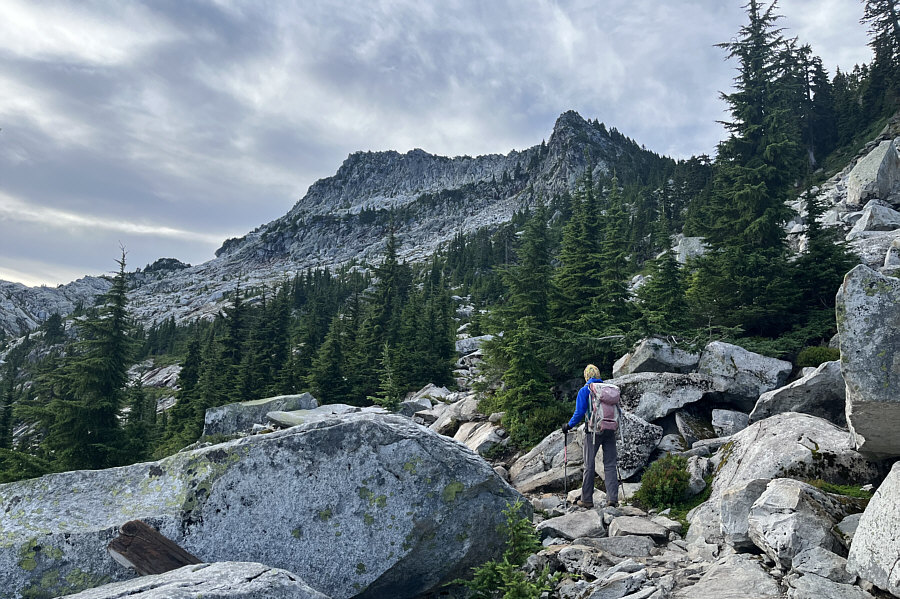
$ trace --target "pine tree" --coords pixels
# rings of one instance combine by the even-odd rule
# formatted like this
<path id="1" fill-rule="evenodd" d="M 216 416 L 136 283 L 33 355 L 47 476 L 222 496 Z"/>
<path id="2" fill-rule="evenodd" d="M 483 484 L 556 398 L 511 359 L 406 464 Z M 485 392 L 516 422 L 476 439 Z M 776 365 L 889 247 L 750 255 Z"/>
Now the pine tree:
<path id="1" fill-rule="evenodd" d="M 340 316 L 335 316 L 324 342 L 315 357 L 307 379 L 310 391 L 320 404 L 352 403 L 350 396 L 351 384 L 345 375 L 342 348 L 342 334 L 343 328 Z"/>
<path id="2" fill-rule="evenodd" d="M 125 251 L 118 262 L 120 271 L 112 280 L 112 286 L 102 298 L 97 314 L 79 323 L 81 340 L 75 345 L 64 366 L 65 378 L 62 395 L 51 402 L 52 421 L 44 444 L 52 453 L 57 464 L 64 469 L 103 468 L 118 465 L 126 459 L 125 450 L 126 443 L 120 423 L 121 410 L 124 406 L 127 371 L 136 350 L 133 340 L 129 337 L 132 327 L 128 317 L 127 283 L 125 269 Z"/>
<path id="3" fill-rule="evenodd" d="M 396 411 L 403 397 L 405 391 L 400 379 L 397 365 L 392 351 L 388 344 L 384 343 L 381 357 L 379 361 L 379 391 L 377 395 L 366 398 L 372 402 L 381 406 L 390 411 Z"/>
<path id="4" fill-rule="evenodd" d="M 864 16 L 860 21 L 869 25 L 870 43 L 874 53 L 874 59 L 868 83 L 863 95 L 863 108 L 867 117 L 871 119 L 896 110 L 900 96 L 898 88 L 900 84 L 900 3 L 896 0 L 865 0 Z"/>
<path id="5" fill-rule="evenodd" d="M 576 322 L 590 310 L 592 298 L 599 292 L 600 282 L 600 270 L 599 245 L 604 230 L 596 224 L 598 216 L 594 196 L 593 182 L 589 175 L 589 169 L 581 180 L 571 201 L 571 215 L 563 230 L 562 244 L 559 255 L 559 266 L 553 276 L 552 314 L 558 326 L 565 328 Z"/>
<path id="6" fill-rule="evenodd" d="M 637 290 L 641 315 L 637 326 L 643 336 L 655 335 L 659 336 L 676 335 L 684 332 L 688 325 L 687 313 L 686 286 L 685 278 L 672 251 L 668 250 L 651 263 L 651 272 L 648 281 Z"/>
<path id="7" fill-rule="evenodd" d="M 783 226 L 791 212 L 785 203 L 799 169 L 797 131 L 786 98 L 791 97 L 783 82 L 784 62 L 778 51 L 784 46 L 780 31 L 775 28 L 775 2 L 766 7 L 756 0 L 751 0 L 746 7 L 750 22 L 742 28 L 738 39 L 721 45 L 740 63 L 734 92 L 723 96 L 730 106 L 732 121 L 725 124 L 731 135 L 719 145 L 715 186 L 704 223 L 698 223 L 712 251 L 701 259 L 689 293 L 699 311 L 705 311 L 713 324 L 727 326 L 741 325 L 748 333 L 773 335 L 785 328 L 783 314 L 791 309 L 795 300 L 792 287 Z"/>

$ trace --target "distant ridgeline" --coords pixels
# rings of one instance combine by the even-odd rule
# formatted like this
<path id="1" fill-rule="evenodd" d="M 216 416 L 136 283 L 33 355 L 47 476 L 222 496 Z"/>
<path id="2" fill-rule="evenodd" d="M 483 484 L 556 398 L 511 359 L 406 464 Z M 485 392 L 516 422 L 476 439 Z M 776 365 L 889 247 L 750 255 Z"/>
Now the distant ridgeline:
<path id="1" fill-rule="evenodd" d="M 429 382 L 452 385 L 456 335 L 495 334 L 486 349 L 484 413 L 505 412 L 504 425 L 516 447 L 528 448 L 559 423 L 567 408 L 555 398 L 588 361 L 607 368 L 641 336 L 666 336 L 679 346 L 701 346 L 714 339 L 733 340 L 754 351 L 793 360 L 804 347 L 825 345 L 835 332 L 834 296 L 844 274 L 858 261 L 884 262 L 885 236 L 858 213 L 873 194 L 887 206 L 899 198 L 890 187 L 855 195 L 857 213 L 848 212 L 848 186 L 863 189 L 849 169 L 885 149 L 897 133 L 897 73 L 878 63 L 829 77 L 808 48 L 783 43 L 773 18 L 750 5 L 748 25 L 724 48 L 740 65 L 734 93 L 724 96 L 731 110 L 728 138 L 718 145 L 716 161 L 703 156 L 677 161 L 649 152 L 618 131 L 569 111 L 560 116 L 548 141 L 507 155 L 446 158 L 420 151 L 352 153 L 332 177 L 317 181 L 287 215 L 223 245 L 214 260 L 193 267 L 165 258 L 138 272 L 81 281 L 56 289 L 0 285 L 0 475 L 15 478 L 51 470 L 110 466 L 170 453 L 200 437 L 204 410 L 230 402 L 310 390 L 320 402 L 396 406 L 406 393 Z M 137 385 L 142 370 L 171 368 L 178 389 Z M 678 235 L 694 243 L 690 261 L 670 251 Z M 83 434 L 88 406 L 104 430 L 99 437 Z M 846 233 L 860 219 L 864 230 Z"/>

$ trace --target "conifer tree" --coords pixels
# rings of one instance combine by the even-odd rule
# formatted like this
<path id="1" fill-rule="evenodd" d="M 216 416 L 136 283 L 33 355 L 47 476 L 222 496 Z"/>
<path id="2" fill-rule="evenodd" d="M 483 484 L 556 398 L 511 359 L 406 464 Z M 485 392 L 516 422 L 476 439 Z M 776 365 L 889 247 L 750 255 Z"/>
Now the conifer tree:
<path id="1" fill-rule="evenodd" d="M 397 366 L 394 355 L 388 343 L 383 344 L 382 354 L 379 361 L 379 390 L 376 396 L 371 396 L 366 399 L 381 406 L 390 411 L 396 411 L 403 397 L 404 391 L 404 387 L 401 383 Z"/>
<path id="2" fill-rule="evenodd" d="M 343 328 L 340 316 L 335 316 L 324 342 L 315 357 L 307 379 L 311 394 L 322 404 L 343 403 L 352 403 L 350 396 L 351 385 L 345 375 L 342 348 L 342 336 Z"/>
<path id="3" fill-rule="evenodd" d="M 651 262 L 651 272 L 648 281 L 637 290 L 641 315 L 638 324 L 641 334 L 647 336 L 652 335 L 663 336 L 683 333 L 688 325 L 685 278 L 672 251 L 668 250 Z"/>
<path id="4" fill-rule="evenodd" d="M 783 314 L 791 309 L 795 301 L 786 254 L 784 225 L 791 212 L 785 203 L 798 172 L 797 133 L 783 87 L 779 86 L 784 64 L 778 52 L 783 46 L 780 30 L 776 28 L 775 1 L 767 7 L 756 0 L 750 0 L 746 7 L 749 19 L 736 40 L 721 45 L 739 64 L 734 93 L 722 95 L 729 105 L 733 121 L 725 124 L 731 135 L 719 145 L 715 186 L 705 221 L 699 224 L 712 251 L 697 262 L 699 267 L 690 290 L 690 296 L 699 310 L 706 310 L 713 325 L 742 326 L 748 333 L 772 335 L 785 328 Z"/>
<path id="5" fill-rule="evenodd" d="M 133 341 L 129 336 L 132 326 L 128 316 L 127 283 L 125 269 L 125 253 L 123 249 L 117 275 L 112 278 L 112 286 L 102 298 L 96 315 L 88 318 L 79 324 L 81 338 L 65 361 L 62 395 L 51 402 L 50 409 L 52 420 L 44 442 L 59 467 L 66 469 L 103 468 L 118 465 L 125 460 L 125 441 L 120 423 L 121 410 L 124 406 L 127 371 L 136 349 Z"/>

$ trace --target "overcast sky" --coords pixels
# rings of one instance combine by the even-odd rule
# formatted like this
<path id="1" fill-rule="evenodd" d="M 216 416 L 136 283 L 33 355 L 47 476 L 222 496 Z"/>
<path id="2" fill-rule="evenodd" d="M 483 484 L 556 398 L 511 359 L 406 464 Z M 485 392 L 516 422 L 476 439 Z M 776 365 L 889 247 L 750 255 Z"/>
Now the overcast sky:
<path id="1" fill-rule="evenodd" d="M 735 67 L 714 44 L 730 40 L 744 23 L 743 0 L 501 0 L 233 1 L 229 0 L 89 1 L 0 0 L 0 279 L 51 285 L 113 270 L 120 243 L 127 247 L 129 269 L 142 267 L 159 257 L 173 257 L 195 264 L 208 260 L 227 237 L 239 236 L 286 213 L 315 180 L 332 175 L 348 154 L 356 150 L 419 149 L 442 155 L 502 153 L 535 145 L 548 138 L 558 114 L 570 109 L 613 126 L 653 151 L 678 157 L 712 153 L 724 133 L 715 121 L 726 116 L 718 92 L 729 90 Z M 821 56 L 830 73 L 870 60 L 860 0 L 781 0 L 782 26 Z"/>

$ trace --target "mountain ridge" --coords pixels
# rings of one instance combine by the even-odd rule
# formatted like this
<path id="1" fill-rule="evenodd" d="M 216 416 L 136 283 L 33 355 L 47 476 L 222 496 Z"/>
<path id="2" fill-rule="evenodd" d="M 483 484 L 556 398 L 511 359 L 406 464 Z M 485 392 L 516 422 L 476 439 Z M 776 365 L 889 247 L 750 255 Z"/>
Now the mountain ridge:
<path id="1" fill-rule="evenodd" d="M 225 240 L 213 259 L 195 266 L 131 273 L 133 314 L 143 323 L 154 323 L 173 315 L 179 321 L 212 317 L 218 312 L 227 293 L 236 288 L 275 284 L 306 269 L 372 263 L 380 257 L 391 218 L 401 244 L 400 258 L 413 261 L 423 259 L 457 235 L 507 223 L 516 211 L 556 196 L 571 192 L 589 165 L 594 176 L 616 174 L 625 182 L 639 179 L 639 173 L 651 164 L 671 160 L 648 151 L 618 132 L 570 110 L 558 116 L 548 141 L 504 154 L 446 157 L 415 149 L 402 154 L 394 150 L 352 152 L 331 176 L 316 181 L 285 215 L 258 227 L 241 237 Z M 64 317 L 76 305 L 40 297 L 56 295 L 47 287 L 41 294 L 5 293 L 0 286 L 0 329 L 11 335 L 23 334 L 37 326 L 57 307 Z M 100 293 L 97 282 L 87 278 L 62 286 L 87 302 Z"/>

